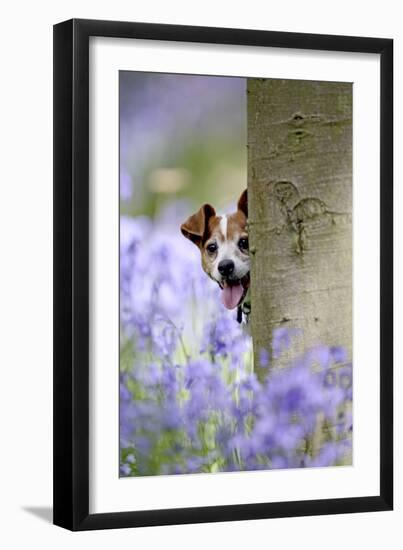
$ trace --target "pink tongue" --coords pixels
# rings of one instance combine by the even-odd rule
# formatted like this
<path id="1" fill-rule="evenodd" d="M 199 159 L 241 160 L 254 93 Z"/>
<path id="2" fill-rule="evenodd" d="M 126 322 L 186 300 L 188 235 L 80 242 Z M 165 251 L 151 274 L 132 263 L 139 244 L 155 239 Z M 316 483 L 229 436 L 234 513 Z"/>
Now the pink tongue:
<path id="1" fill-rule="evenodd" d="M 241 299 L 243 292 L 243 288 L 240 282 L 236 284 L 230 286 L 226 284 L 222 290 L 221 298 L 223 305 L 228 309 L 234 309 L 239 303 Z"/>

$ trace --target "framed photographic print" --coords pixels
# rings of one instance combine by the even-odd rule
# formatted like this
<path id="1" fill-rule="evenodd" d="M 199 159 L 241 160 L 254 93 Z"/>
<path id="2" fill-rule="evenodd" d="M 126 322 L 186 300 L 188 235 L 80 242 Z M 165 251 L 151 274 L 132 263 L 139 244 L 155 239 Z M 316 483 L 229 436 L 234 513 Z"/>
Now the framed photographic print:
<path id="1" fill-rule="evenodd" d="M 73 530 L 81 530 L 389 510 L 393 507 L 393 232 L 393 43 L 391 39 L 317 35 L 73 19 L 54 26 L 54 524 Z"/>

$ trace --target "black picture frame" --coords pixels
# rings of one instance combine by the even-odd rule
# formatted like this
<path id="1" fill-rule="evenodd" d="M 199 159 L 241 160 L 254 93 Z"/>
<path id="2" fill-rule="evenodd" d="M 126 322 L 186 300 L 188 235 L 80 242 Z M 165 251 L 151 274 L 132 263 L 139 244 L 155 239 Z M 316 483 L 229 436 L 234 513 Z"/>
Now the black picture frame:
<path id="1" fill-rule="evenodd" d="M 222 28 L 216 28 L 73 19 L 54 26 L 54 524 L 72 530 L 83 530 L 194 523 L 391 510 L 393 506 L 393 39 L 321 35 Z M 380 190 L 381 204 L 380 313 L 380 494 L 362 497 L 268 503 L 263 503 L 94 514 L 89 512 L 89 223 L 89 41 L 92 36 L 235 45 L 369 53 L 381 54 Z"/>

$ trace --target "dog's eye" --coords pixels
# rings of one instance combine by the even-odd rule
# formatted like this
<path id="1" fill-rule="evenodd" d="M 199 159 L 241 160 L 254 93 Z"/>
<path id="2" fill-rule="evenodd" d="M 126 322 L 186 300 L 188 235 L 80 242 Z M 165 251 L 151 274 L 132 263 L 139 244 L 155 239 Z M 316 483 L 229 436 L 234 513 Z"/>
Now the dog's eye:
<path id="1" fill-rule="evenodd" d="M 216 243 L 211 243 L 206 247 L 208 252 L 212 254 L 216 252 L 218 247 Z"/>
<path id="2" fill-rule="evenodd" d="M 242 250 L 248 250 L 248 239 L 246 238 L 241 238 L 238 242 L 238 247 Z"/>

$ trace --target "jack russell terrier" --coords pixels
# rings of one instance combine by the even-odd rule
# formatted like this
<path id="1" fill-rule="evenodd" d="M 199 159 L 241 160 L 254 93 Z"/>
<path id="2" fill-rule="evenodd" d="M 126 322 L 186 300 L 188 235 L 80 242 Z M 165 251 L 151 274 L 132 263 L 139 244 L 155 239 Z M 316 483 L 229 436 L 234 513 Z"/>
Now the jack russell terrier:
<path id="1" fill-rule="evenodd" d="M 239 198 L 236 212 L 228 215 L 217 215 L 215 209 L 209 204 L 205 204 L 194 214 L 189 217 L 181 226 L 181 231 L 183 235 L 194 243 L 200 250 L 203 269 L 210 278 L 217 282 L 221 289 L 221 299 L 224 306 L 228 309 L 237 309 L 237 321 L 242 322 L 242 312 L 247 323 L 250 312 L 249 288 L 250 280 L 250 261 L 247 228 L 248 209 L 247 204 L 247 190 L 245 190 Z"/>

